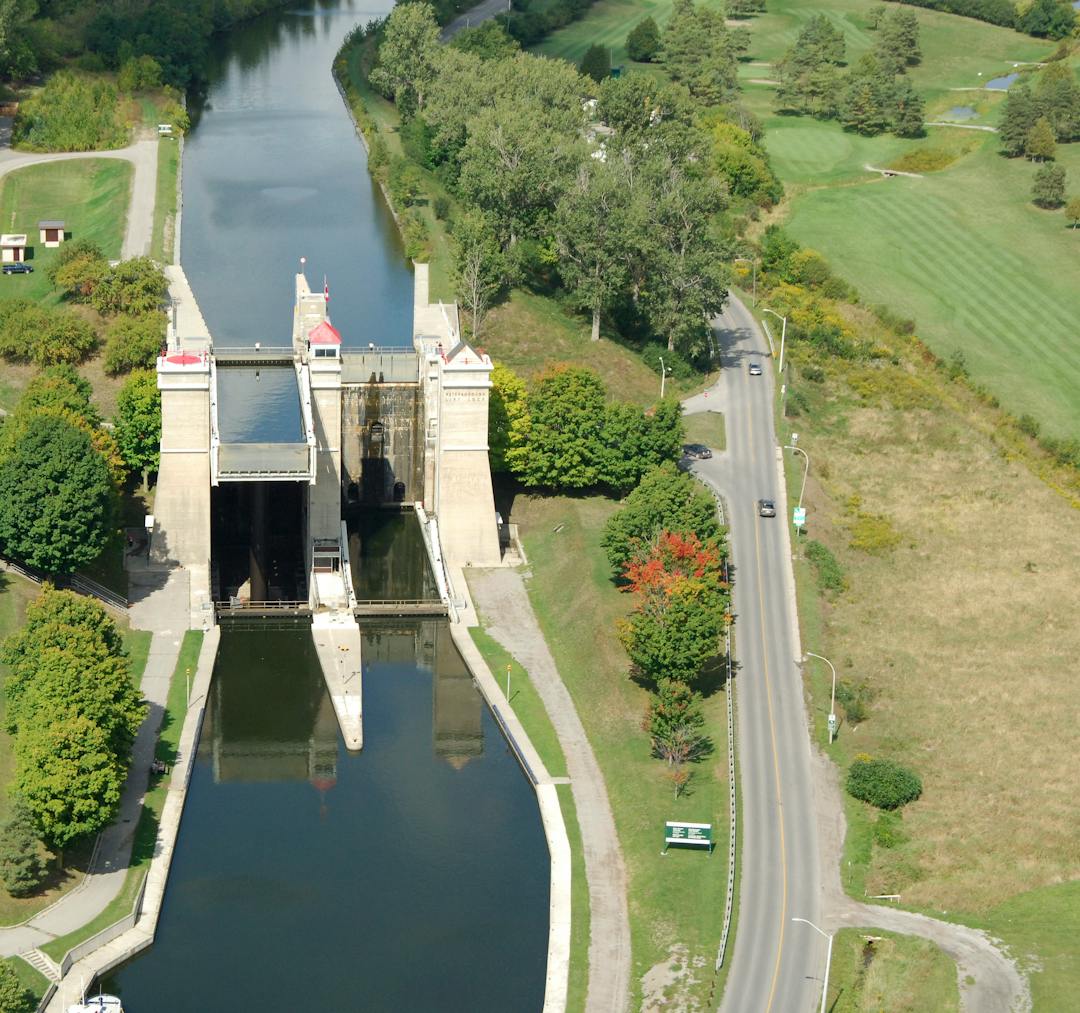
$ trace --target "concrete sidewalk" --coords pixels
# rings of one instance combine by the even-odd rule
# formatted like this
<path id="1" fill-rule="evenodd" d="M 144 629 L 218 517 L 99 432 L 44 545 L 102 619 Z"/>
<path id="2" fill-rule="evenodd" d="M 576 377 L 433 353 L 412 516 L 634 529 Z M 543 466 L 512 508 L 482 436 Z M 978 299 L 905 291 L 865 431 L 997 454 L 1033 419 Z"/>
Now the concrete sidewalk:
<path id="1" fill-rule="evenodd" d="M 591 1013 L 618 1013 L 628 1006 L 631 957 L 626 872 L 603 776 L 569 693 L 560 676 L 533 611 L 520 572 L 505 568 L 488 570 L 470 569 L 469 584 L 478 610 L 489 624 L 486 631 L 522 663 L 542 700 L 564 753 L 581 832 L 590 901 L 589 975 L 586 1008 Z"/>
<path id="2" fill-rule="evenodd" d="M 0 956 L 26 953 L 53 939 L 73 932 L 97 917 L 118 894 L 125 879 L 155 747 L 170 684 L 184 631 L 188 628 L 188 590 L 185 570 L 147 570 L 131 574 L 131 626 L 154 633 L 140 688 L 149 710 L 137 733 L 129 774 L 122 795 L 118 817 L 101 835 L 87 874 L 79 886 L 21 925 L 0 929 Z"/>

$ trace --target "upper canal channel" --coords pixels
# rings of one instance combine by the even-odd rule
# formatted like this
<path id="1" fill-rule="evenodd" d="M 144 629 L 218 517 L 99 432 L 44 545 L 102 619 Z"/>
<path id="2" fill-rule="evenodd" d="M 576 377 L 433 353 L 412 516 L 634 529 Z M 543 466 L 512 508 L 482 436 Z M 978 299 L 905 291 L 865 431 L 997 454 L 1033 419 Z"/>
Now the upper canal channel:
<path id="1" fill-rule="evenodd" d="M 549 860 L 536 799 L 440 620 L 364 622 L 363 631 L 364 749 L 357 754 L 345 750 L 307 627 L 272 628 L 255 622 L 224 630 L 155 946 L 105 981 L 130 1013 L 220 1013 L 268 1009 L 314 1013 L 353 1010 L 536 1010 L 542 1005 L 546 970 Z M 182 261 L 218 345 L 289 344 L 294 274 L 303 255 L 313 287 L 328 276 L 331 317 L 349 345 L 408 343 L 413 291 L 391 218 L 367 174 L 363 151 L 331 76 L 331 62 L 345 35 L 356 23 L 385 14 L 391 5 L 305 4 L 253 21 L 220 38 L 205 98 L 193 105 L 195 124 L 185 147 Z M 409 513 L 350 516 L 350 553 L 363 597 L 419 597 L 430 579 L 417 525 Z"/>

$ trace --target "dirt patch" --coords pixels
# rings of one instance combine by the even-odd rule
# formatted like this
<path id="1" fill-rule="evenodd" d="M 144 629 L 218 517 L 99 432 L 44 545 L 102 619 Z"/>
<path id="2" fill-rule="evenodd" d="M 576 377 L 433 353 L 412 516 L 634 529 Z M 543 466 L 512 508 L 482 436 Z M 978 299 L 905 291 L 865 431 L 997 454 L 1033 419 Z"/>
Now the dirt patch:
<path id="1" fill-rule="evenodd" d="M 699 980 L 700 969 L 704 961 L 690 959 L 688 949 L 685 945 L 675 945 L 670 950 L 668 959 L 650 968 L 641 978 L 642 1010 L 677 1010 L 689 1013 L 703 1009 L 692 993 Z"/>

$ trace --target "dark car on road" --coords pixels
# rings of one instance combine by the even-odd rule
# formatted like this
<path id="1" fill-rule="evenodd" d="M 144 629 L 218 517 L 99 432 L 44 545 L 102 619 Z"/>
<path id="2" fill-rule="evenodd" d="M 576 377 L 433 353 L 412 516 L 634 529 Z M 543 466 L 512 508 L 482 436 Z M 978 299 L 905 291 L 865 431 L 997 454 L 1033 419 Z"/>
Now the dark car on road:
<path id="1" fill-rule="evenodd" d="M 757 362 L 751 362 L 749 365 L 749 375 L 754 376 L 762 375 L 762 366 Z"/>
<path id="2" fill-rule="evenodd" d="M 16 274 L 25 274 L 32 273 L 34 269 L 33 266 L 24 262 L 16 262 L 14 263 L 5 263 L 2 267 L 3 274 L 7 275 Z"/>
<path id="3" fill-rule="evenodd" d="M 774 501 L 767 499 L 760 499 L 758 502 L 758 511 L 760 516 L 765 517 L 776 517 L 776 509 Z"/>
<path id="4" fill-rule="evenodd" d="M 711 449 L 701 444 L 692 444 L 683 446 L 683 453 L 684 457 L 695 460 L 710 459 L 713 455 Z"/>

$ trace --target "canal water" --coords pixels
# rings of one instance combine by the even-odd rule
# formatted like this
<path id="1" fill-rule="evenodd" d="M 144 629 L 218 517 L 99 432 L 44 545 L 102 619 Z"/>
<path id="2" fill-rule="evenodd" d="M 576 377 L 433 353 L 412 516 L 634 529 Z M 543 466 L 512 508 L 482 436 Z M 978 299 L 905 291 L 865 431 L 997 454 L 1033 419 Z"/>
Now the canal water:
<path id="1" fill-rule="evenodd" d="M 154 948 L 110 976 L 104 987 L 121 995 L 128 1013 L 229 1013 L 263 1009 L 314 1013 L 363 1010 L 524 1011 L 542 1006 L 546 967 L 549 861 L 535 796 L 483 702 L 442 621 L 397 621 L 364 625 L 364 751 L 354 755 L 344 749 L 308 629 L 224 629 L 199 748 Z M 351 25 L 390 9 L 343 3 L 304 6 L 246 24 L 221 40 L 212 78 L 185 150 L 183 261 L 204 315 L 219 344 L 284 343 L 289 340 L 293 275 L 301 253 L 308 257 L 308 279 L 329 278 L 332 316 L 350 344 L 409 342 L 412 284 L 388 216 L 370 183 L 360 147 L 329 74 L 332 57 Z M 422 597 L 431 592 L 431 577 L 413 516 L 350 516 L 350 555 L 366 598 Z"/>

